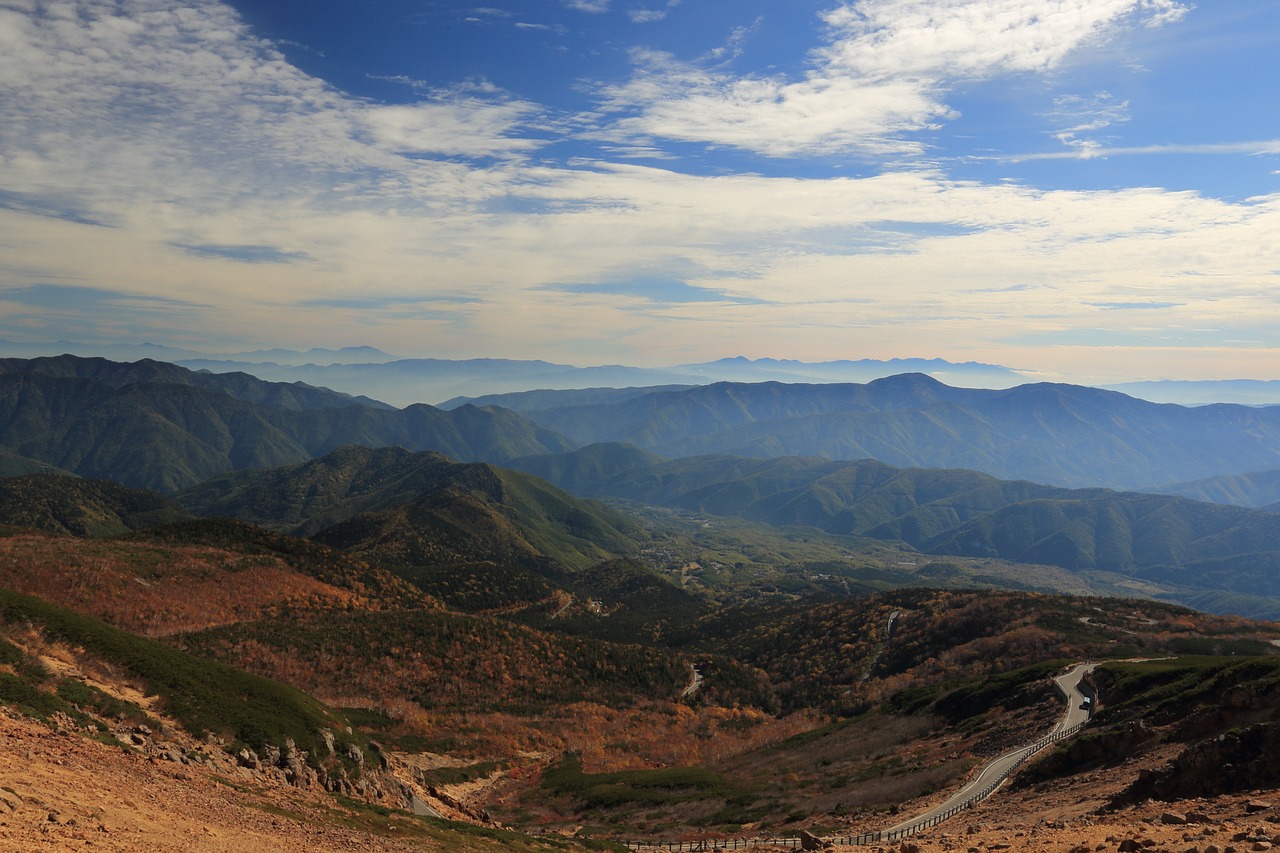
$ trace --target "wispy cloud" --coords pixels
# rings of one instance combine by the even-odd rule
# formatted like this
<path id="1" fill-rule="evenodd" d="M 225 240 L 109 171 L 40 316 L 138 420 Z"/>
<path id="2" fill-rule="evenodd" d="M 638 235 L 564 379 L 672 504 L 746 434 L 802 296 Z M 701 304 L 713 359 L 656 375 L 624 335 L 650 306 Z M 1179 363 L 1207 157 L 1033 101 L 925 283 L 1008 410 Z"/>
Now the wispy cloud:
<path id="1" fill-rule="evenodd" d="M 943 99 L 955 83 L 998 75 L 1049 71 L 1078 49 L 1133 24 L 1156 26 L 1174 21 L 1185 6 L 1166 0 L 864 0 L 830 9 L 821 17 L 828 30 L 828 43 L 812 52 L 810 68 L 802 80 L 778 76 L 738 76 L 652 50 L 634 51 L 635 74 L 629 82 L 602 88 L 603 110 L 613 117 L 599 132 L 610 141 L 668 139 L 727 145 L 777 157 L 846 152 L 872 157 L 921 154 L 923 145 L 910 137 L 955 116 Z"/>
<path id="2" fill-rule="evenodd" d="M 67 309 L 81 309 L 87 306 L 93 306 L 99 310 L 105 307 L 138 306 L 167 310 L 177 307 L 207 307 L 198 302 L 137 292 L 115 291 L 85 286 L 46 284 L 42 283 L 18 288 L 0 288 L 0 301 L 25 306 L 52 310 Z"/>
<path id="3" fill-rule="evenodd" d="M 454 305 L 481 304 L 483 300 L 473 296 L 458 294 L 445 294 L 403 296 L 397 297 L 377 296 L 359 297 L 355 296 L 305 300 L 299 304 L 304 307 L 327 307 L 361 309 L 369 309 L 398 308 L 408 306 L 434 305 L 442 303 Z"/>
<path id="4" fill-rule="evenodd" d="M 1155 310 L 1181 307 L 1181 303 L 1171 302 L 1156 302 L 1095 302 L 1085 303 L 1091 306 L 1107 310 Z"/>
<path id="5" fill-rule="evenodd" d="M 278 247 L 263 245 L 242 245 L 190 244 L 174 243 L 174 247 L 199 257 L 223 259 L 252 264 L 269 263 L 292 263 L 313 260 L 306 252 L 287 251 Z"/>
<path id="6" fill-rule="evenodd" d="M 633 23 L 647 23 L 664 20 L 672 9 L 680 5 L 681 0 L 668 0 L 665 6 L 660 8 L 633 8 L 628 10 L 627 14 Z"/>
<path id="7" fill-rule="evenodd" d="M 79 201 L 60 193 L 56 196 L 43 196 L 35 194 L 0 190 L 0 208 L 68 221 L 79 224 L 105 226 L 109 223 L 88 212 Z"/>
<path id="8" fill-rule="evenodd" d="M 1207 143 L 1177 143 L 1131 146 L 1103 147 L 1105 146 L 1081 147 L 1066 151 L 1034 152 L 976 157 L 972 159 L 986 159 L 1016 162 L 1043 160 L 1084 159 L 1118 156 L 1149 155 L 1214 155 L 1233 154 L 1250 156 L 1280 154 L 1280 140 L 1251 141 Z"/>
<path id="9" fill-rule="evenodd" d="M 526 151 L 538 147 L 539 141 L 518 135 L 527 121 L 539 112 L 534 105 L 513 100 L 487 99 L 460 95 L 443 97 L 433 101 L 407 105 L 370 106 L 360 111 L 357 117 L 375 143 L 401 154 L 431 154 L 470 157 L 478 157 Z"/>
<path id="10" fill-rule="evenodd" d="M 756 298 L 743 298 L 715 288 L 692 285 L 683 280 L 663 277 L 629 277 L 623 280 L 604 282 L 553 284 L 546 285 L 544 289 L 566 293 L 611 295 L 633 297 L 650 303 L 677 304 L 724 302 L 759 304 L 764 300 Z"/>
<path id="11" fill-rule="evenodd" d="M 928 153 L 926 132 L 955 116 L 948 95 L 956 81 L 1041 73 L 1125 27 L 1170 23 L 1183 6 L 1149 0 L 866 1 L 832 9 L 821 22 L 826 36 L 800 75 L 733 73 L 767 22 L 732 32 L 720 50 L 692 60 L 637 47 L 628 80 L 594 89 L 603 108 L 561 123 L 540 104 L 482 82 L 435 88 L 409 76 L 383 78 L 406 87 L 407 104 L 379 104 L 348 95 L 302 72 L 215 0 L 171 6 L 162 0 L 51 0 L 3 14 L 0 40 L 0 337 L 74 334 L 185 339 L 194 333 L 255 344 L 378 343 L 399 351 L 524 356 L 589 350 L 594 360 L 659 352 L 666 361 L 766 346 L 776 354 L 899 353 L 922 346 L 1026 363 L 1025 342 L 1098 325 L 1099 310 L 1148 311 L 1141 319 L 1178 344 L 1210 345 L 1182 329 L 1217 327 L 1225 338 L 1276 341 L 1275 283 L 1280 197 L 1263 194 L 1242 203 L 1157 189 L 1048 191 L 1022 184 L 957 180 L 935 168 L 897 166 L 898 158 Z M 1124 118 L 1123 98 L 1092 97 L 1058 103 L 1065 149 L 1021 159 L 1164 153 L 1277 154 L 1280 141 L 1108 148 L 1106 134 Z M 754 153 L 782 158 L 818 153 L 878 158 L 864 176 L 807 168 L 752 171 Z M 743 152 L 734 170 L 698 175 L 669 159 L 692 146 L 730 146 Z M 587 153 L 573 137 L 584 124 L 600 143 Z"/>
<path id="12" fill-rule="evenodd" d="M 1053 112 L 1050 117 L 1063 127 L 1053 132 L 1053 136 L 1066 146 L 1077 151 L 1084 157 L 1093 156 L 1103 147 L 1105 137 L 1100 139 L 1097 134 L 1115 125 L 1129 121 L 1128 102 L 1116 100 L 1110 93 L 1101 92 L 1091 96 L 1067 95 L 1058 97 L 1055 101 Z"/>

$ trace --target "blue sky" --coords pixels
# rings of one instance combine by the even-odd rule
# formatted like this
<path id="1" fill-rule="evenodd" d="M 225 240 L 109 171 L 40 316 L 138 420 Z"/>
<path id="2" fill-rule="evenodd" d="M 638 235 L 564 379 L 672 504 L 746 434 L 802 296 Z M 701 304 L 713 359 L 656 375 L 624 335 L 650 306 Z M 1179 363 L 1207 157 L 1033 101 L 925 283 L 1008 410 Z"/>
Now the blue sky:
<path id="1" fill-rule="evenodd" d="M 579 364 L 671 365 L 735 355 L 806 359 L 926 357 L 997 362 L 1048 378 L 1099 382 L 1141 378 L 1276 378 L 1280 371 L 1280 58 L 1280 5 L 1271 0 L 1192 3 L 1173 0 L 535 0 L 471 3 L 437 0 L 220 2 L 0 0 L 0 340 L 147 341 L 213 352 L 255 348 L 372 345 L 403 356 L 537 358 Z"/>

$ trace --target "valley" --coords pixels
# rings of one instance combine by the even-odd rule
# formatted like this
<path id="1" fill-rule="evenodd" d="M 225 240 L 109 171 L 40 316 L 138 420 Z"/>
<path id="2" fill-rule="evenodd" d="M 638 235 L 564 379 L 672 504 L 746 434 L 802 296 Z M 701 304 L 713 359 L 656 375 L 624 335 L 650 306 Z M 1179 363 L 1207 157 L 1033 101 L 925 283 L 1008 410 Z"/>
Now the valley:
<path id="1" fill-rule="evenodd" d="M 1078 720 L 1079 696 L 1066 723 L 1055 678 L 1081 674 L 1095 712 L 1082 731 L 1038 751 L 990 798 L 907 840 L 923 849 L 1120 849 L 1125 838 L 1186 847 L 1262 832 L 1280 777 L 1271 761 L 1280 694 L 1280 517 L 1267 509 L 1271 477 L 1238 469 L 1280 457 L 1268 410 L 1176 411 L 1089 389 L 1036 386 L 977 392 L 906 375 L 861 386 L 718 385 L 605 395 L 578 406 L 566 390 L 546 409 L 512 397 L 449 409 L 391 406 L 344 393 L 151 363 L 65 357 L 0 363 L 0 681 L 6 782 L 0 783 L 0 848 L 40 841 L 138 851 L 177 831 L 190 839 L 183 849 L 620 849 L 623 842 L 843 838 L 890 829 L 945 805 L 987 762 Z M 1158 454 L 1171 494 L 1076 484 L 1123 446 L 1136 462 L 1108 466 L 1117 485 Z M 67 786 L 76 775 L 120 778 L 133 794 Z M 977 446 L 1020 479 L 968 468 Z M 876 458 L 824 457 L 833 436 L 860 452 L 878 446 Z M 1051 440 L 1058 480 L 1031 477 Z M 189 815 L 160 814 L 157 796 L 189 803 Z M 1206 762 L 1229 763 L 1231 774 L 1204 774 Z M 1183 429 L 1214 453 L 1192 454 Z M 1073 411 L 1071 428 L 1048 416 Z"/>

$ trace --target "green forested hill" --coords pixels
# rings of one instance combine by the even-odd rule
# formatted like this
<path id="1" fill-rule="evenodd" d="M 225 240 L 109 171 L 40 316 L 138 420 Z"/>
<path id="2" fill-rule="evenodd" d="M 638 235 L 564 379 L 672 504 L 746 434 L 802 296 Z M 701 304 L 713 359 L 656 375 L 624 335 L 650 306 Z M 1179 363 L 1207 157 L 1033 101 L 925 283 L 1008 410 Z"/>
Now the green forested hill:
<path id="1" fill-rule="evenodd" d="M 563 574 L 630 552 L 648 535 L 630 519 L 597 503 L 577 499 L 533 476 L 480 463 L 455 463 L 435 453 L 415 453 L 399 448 L 371 449 L 349 445 L 310 462 L 278 469 L 232 473 L 181 493 L 180 500 L 193 511 L 206 515 L 226 515 L 298 533 L 393 569 L 428 592 L 460 607 L 485 608 L 543 599 L 552 593 Z"/>
<path id="2" fill-rule="evenodd" d="M 347 443 L 438 451 L 457 459 L 503 461 L 520 456 L 565 451 L 573 446 L 567 440 L 509 411 L 464 407 L 448 413 L 423 404 L 400 410 L 352 404 L 340 407 L 277 408 L 188 383 L 101 382 L 96 379 L 31 372 L 0 373 L 0 444 L 15 454 L 88 477 L 114 480 L 126 485 L 170 492 L 233 470 L 274 467 L 303 461 Z M 261 397 L 278 398 L 264 383 L 256 383 Z"/>
<path id="3" fill-rule="evenodd" d="M 590 494 L 601 483 L 624 472 L 656 465 L 664 461 L 661 457 L 627 444 L 598 443 L 570 452 L 527 457 L 512 460 L 507 466 L 542 478 L 576 494 Z"/>
<path id="4" fill-rule="evenodd" d="M 0 523 L 83 536 L 113 536 L 190 518 L 190 514 L 174 501 L 148 491 L 129 489 L 107 481 L 88 480 L 66 476 L 33 474 L 19 477 L 0 478 Z"/>
<path id="5" fill-rule="evenodd" d="M 88 379 L 114 389 L 140 384 L 187 385 L 226 394 L 246 402 L 257 403 L 276 409 L 295 410 L 342 408 L 353 405 L 362 405 L 386 409 L 393 407 L 367 397 L 357 396 L 296 382 L 267 382 L 242 372 L 218 373 L 191 370 L 170 363 L 146 359 L 135 362 L 116 362 L 105 359 L 64 355 L 29 359 L 0 358 L 0 375 L 35 374 L 52 377 Z"/>
<path id="6" fill-rule="evenodd" d="M 816 458 L 756 459 L 710 455 L 637 466 L 584 486 L 585 493 L 782 525 L 803 525 L 842 535 L 852 534 L 899 542 L 928 553 L 1000 559 L 1084 571 L 1100 570 L 1136 576 L 1181 589 L 1178 600 L 1213 609 L 1265 615 L 1280 612 L 1280 516 L 1259 510 L 1197 502 L 1173 496 L 1094 489 L 1065 489 L 1022 481 L 1004 481 L 970 470 L 895 468 L 876 461 L 837 462 Z M 1230 595 L 1205 598 L 1207 590 Z M 557 470 L 576 470 L 563 464 Z"/>
<path id="7" fill-rule="evenodd" d="M 1179 495 L 1194 500 L 1235 505 L 1277 511 L 1273 508 L 1280 503 L 1280 468 L 1243 474 L 1213 477 L 1191 482 L 1166 485 L 1154 490 L 1162 493 Z"/>
<path id="8" fill-rule="evenodd" d="M 804 385 L 724 383 L 684 390 L 656 392 L 611 403 L 567 404 L 568 391 L 555 408 L 525 411 L 534 420 L 583 444 L 620 441 L 671 458 L 717 453 L 764 458 L 798 455 L 844 460 L 871 458 L 900 467 L 972 468 L 999 477 L 1079 487 L 1154 488 L 1166 483 L 1280 467 L 1280 408 L 1221 405 L 1193 407 L 1154 404 L 1111 391 L 1060 384 L 1031 384 L 1000 391 L 953 388 L 921 374 L 894 376 L 862 385 Z"/>

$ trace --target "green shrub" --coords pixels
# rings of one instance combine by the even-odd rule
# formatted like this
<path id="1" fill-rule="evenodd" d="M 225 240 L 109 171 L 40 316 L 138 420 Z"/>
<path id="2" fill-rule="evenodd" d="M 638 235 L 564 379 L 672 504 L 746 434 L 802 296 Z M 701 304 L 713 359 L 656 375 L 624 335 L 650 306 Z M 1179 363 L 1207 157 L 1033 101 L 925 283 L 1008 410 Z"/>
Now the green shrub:
<path id="1" fill-rule="evenodd" d="M 318 752 L 318 732 L 321 728 L 346 729 L 346 721 L 303 692 L 220 664 L 195 657 L 152 640 L 133 635 L 102 622 L 34 598 L 0 588 L 0 623 L 33 623 L 41 626 L 48 638 L 65 641 L 127 671 L 145 684 L 148 694 L 160 696 L 167 711 L 190 733 L 200 738 L 209 733 L 241 741 L 257 749 L 269 744 L 279 745 L 290 738 L 314 757 Z M 72 686 L 64 688 L 95 707 L 110 707 L 109 700 Z"/>

